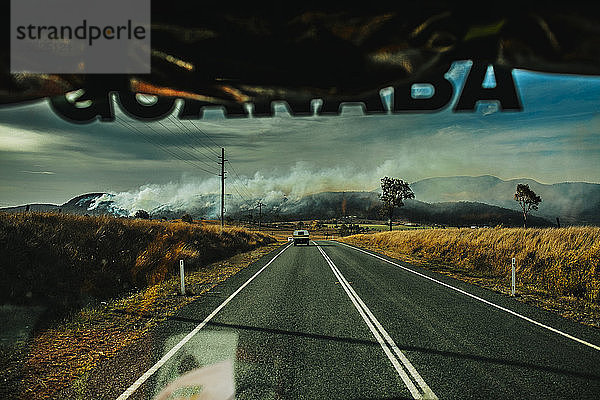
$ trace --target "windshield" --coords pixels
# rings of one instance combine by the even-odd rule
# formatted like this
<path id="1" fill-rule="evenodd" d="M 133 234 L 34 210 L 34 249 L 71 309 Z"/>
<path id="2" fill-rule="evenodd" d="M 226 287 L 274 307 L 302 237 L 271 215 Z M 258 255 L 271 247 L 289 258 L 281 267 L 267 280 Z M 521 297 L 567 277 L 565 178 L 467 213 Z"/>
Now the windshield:
<path id="1" fill-rule="evenodd" d="M 176 3 L 141 0 L 101 2 L 18 0 L 3 5 L 11 37 L 5 36 L 0 59 L 0 360 L 0 398 L 112 398 L 117 399 L 244 398 L 597 398 L 600 391 L 600 279 L 597 272 L 600 243 L 600 69 L 599 14 L 588 2 L 536 5 L 500 2 L 471 7 L 453 2 L 342 5 L 274 4 Z"/>

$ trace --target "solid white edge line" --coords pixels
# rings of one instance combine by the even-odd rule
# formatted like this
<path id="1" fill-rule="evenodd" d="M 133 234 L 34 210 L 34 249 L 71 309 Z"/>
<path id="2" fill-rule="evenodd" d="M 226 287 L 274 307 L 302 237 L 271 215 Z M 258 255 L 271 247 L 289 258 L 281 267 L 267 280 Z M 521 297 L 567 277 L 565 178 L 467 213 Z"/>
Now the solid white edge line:
<path id="1" fill-rule="evenodd" d="M 534 320 L 528 317 L 506 308 L 496 304 L 470 293 L 438 280 L 386 259 L 378 255 L 345 243 L 336 241 L 336 242 L 371 256 L 398 267 L 409 272 L 429 280 L 458 292 L 479 301 L 515 316 L 533 324 L 546 329 L 567 338 L 596 350 L 600 351 L 600 346 L 594 344 L 561 331 L 557 329 Z"/>
<path id="2" fill-rule="evenodd" d="M 244 288 L 265 269 L 287 249 L 292 245 L 290 243 L 284 248 L 266 264 L 243 284 L 214 310 L 198 325 L 170 350 L 158 361 L 140 377 L 127 389 L 116 399 L 118 400 L 123 400 L 127 399 L 150 377 L 163 365 L 184 345 L 197 333 L 227 304 Z"/>
<path id="3" fill-rule="evenodd" d="M 333 262 L 317 243 L 313 241 L 321 253 L 339 281 L 342 287 L 352 302 L 391 362 L 397 372 L 415 399 L 437 399 L 437 397 L 429 387 L 425 383 L 426 389 L 423 397 L 400 364 L 398 360 L 391 351 L 378 330 L 374 325 L 375 323 L 387 335 L 386 339 L 392 348 L 402 354 L 402 359 L 408 361 L 404 355 L 400 351 L 384 329 L 357 294 L 353 291 L 348 282 Z M 424 384 L 424 382 L 411 364 L 410 366 L 415 373 Z M 370 319 L 366 312 L 370 315 L 372 319 Z"/>
<path id="4" fill-rule="evenodd" d="M 366 312 L 387 342 L 419 385 L 428 399 L 437 398 L 436 396 L 404 354 L 386 331 L 363 301 L 349 284 L 336 266 L 342 278 L 347 284 L 350 290 Z M 330 259 L 328 254 L 326 258 Z M 332 260 L 331 263 L 335 266 Z"/>

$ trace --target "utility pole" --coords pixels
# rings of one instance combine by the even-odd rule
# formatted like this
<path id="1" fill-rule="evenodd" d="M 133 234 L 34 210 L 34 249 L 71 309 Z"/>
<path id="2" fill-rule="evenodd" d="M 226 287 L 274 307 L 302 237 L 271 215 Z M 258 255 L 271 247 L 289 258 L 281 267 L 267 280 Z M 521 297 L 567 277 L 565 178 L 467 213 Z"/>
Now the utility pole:
<path id="1" fill-rule="evenodd" d="M 261 228 L 262 210 L 262 206 L 263 206 L 267 205 L 265 204 L 260 201 L 259 201 L 257 205 L 259 208 L 259 232 Z"/>
<path id="2" fill-rule="evenodd" d="M 225 187 L 225 178 L 226 180 L 224 166 L 226 161 L 225 157 L 224 148 L 221 148 L 221 154 L 220 158 L 221 170 L 220 176 L 221 178 L 221 209 L 220 214 L 221 226 L 221 230 L 224 226 L 224 209 Z"/>

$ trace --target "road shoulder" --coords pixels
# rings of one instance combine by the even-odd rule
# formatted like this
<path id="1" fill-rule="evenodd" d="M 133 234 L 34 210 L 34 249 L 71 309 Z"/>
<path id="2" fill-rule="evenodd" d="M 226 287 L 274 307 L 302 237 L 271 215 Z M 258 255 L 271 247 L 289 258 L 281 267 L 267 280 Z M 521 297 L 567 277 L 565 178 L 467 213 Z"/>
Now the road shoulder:
<path id="1" fill-rule="evenodd" d="M 105 398 L 115 392 L 131 383 L 131 379 L 137 377 L 152 360 L 148 347 L 157 328 L 183 307 L 201 298 L 215 286 L 234 276 L 265 256 L 281 247 L 282 243 L 274 243 L 209 265 L 186 274 L 186 296 L 179 294 L 179 277 L 173 277 L 162 283 L 115 300 L 82 310 L 72 318 L 41 333 L 22 346 L 27 348 L 20 363 L 23 371 L 10 389 L 15 397 L 33 395 L 38 399 L 51 398 Z"/>
<path id="2" fill-rule="evenodd" d="M 579 323 L 596 328 L 600 328 L 600 305 L 581 299 L 570 296 L 553 296 L 531 285 L 518 285 L 516 295 L 514 299 L 522 303 L 551 312 L 560 316 Z M 439 274 L 486 289 L 505 296 L 510 296 L 510 283 L 501 277 L 482 274 L 478 274 L 474 271 L 466 271 L 447 264 L 432 262 L 424 259 L 413 257 L 389 248 L 370 245 L 354 241 L 350 239 L 340 239 L 339 243 L 345 243 L 364 250 L 368 250 L 388 257 L 392 259 L 411 264 Z"/>

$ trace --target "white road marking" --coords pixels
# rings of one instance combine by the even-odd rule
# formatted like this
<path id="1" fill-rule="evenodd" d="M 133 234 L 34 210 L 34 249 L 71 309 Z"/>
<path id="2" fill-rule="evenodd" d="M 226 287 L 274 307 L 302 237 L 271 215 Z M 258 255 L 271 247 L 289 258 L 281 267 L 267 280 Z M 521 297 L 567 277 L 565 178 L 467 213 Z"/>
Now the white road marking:
<path id="1" fill-rule="evenodd" d="M 243 289 L 266 268 L 287 249 L 292 245 L 289 244 L 276 255 L 265 265 L 251 277 L 215 309 L 198 325 L 170 350 L 158 361 L 140 377 L 127 389 L 116 399 L 118 400 L 123 400 L 127 399 L 149 378 L 183 346 L 196 334 L 227 304 Z"/>
<path id="2" fill-rule="evenodd" d="M 396 344 L 363 301 L 349 284 L 341 272 L 329 257 L 317 243 L 313 242 L 323 256 L 342 286 L 344 290 L 352 302 L 391 362 L 397 372 L 415 399 L 437 399 L 437 397 L 429 387 L 407 358 L 400 350 Z M 419 386 L 421 386 L 422 394 L 410 378 L 400 363 L 402 363 Z"/>
<path id="3" fill-rule="evenodd" d="M 557 329 L 534 320 L 528 317 L 506 308 L 491 302 L 475 295 L 423 274 L 406 267 L 402 265 L 388 260 L 376 254 L 371 253 L 362 249 L 340 242 L 336 242 L 345 246 L 361 252 L 376 258 L 400 268 L 404 270 L 424 278 L 465 295 L 522 319 L 533 324 L 553 332 L 567 338 L 596 350 L 600 351 L 600 346 L 591 343 L 561 331 Z"/>

